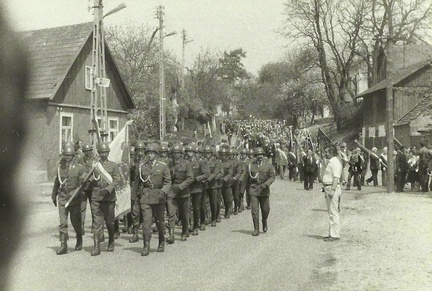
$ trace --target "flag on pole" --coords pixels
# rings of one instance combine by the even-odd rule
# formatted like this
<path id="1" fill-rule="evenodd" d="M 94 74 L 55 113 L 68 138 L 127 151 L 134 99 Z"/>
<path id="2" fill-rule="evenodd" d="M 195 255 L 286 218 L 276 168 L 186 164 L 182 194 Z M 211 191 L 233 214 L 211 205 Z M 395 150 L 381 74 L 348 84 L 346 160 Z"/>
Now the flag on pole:
<path id="1" fill-rule="evenodd" d="M 116 218 L 125 213 L 130 212 L 130 198 L 131 194 L 130 181 L 130 154 L 129 135 L 129 131 L 128 127 L 133 121 L 128 121 L 123 128 L 117 135 L 114 139 L 110 144 L 110 151 L 108 159 L 118 164 L 119 168 L 119 172 L 121 177 L 121 183 L 116 188 L 116 197 L 117 199 L 115 207 L 115 214 Z"/>

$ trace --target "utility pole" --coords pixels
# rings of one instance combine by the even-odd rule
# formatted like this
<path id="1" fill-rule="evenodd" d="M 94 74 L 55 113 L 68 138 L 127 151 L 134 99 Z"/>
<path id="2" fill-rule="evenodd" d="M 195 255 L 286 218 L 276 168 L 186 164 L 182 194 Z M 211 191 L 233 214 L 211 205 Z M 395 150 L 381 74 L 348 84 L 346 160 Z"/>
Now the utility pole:
<path id="1" fill-rule="evenodd" d="M 163 30 L 163 19 L 164 11 L 163 13 L 164 6 L 158 6 L 157 11 L 157 17 L 159 20 L 159 32 L 160 40 L 159 63 L 159 95 L 160 115 L 159 113 L 160 121 L 159 123 L 160 127 L 160 140 L 162 141 L 164 138 L 166 130 L 165 117 L 164 103 L 165 95 L 165 85 L 164 66 L 163 43 L 163 37 L 164 39 Z"/>
<path id="2" fill-rule="evenodd" d="M 104 42 L 103 19 L 103 7 L 102 0 L 94 0 L 94 4 L 92 8 L 94 9 L 93 30 L 92 62 L 92 80 L 90 113 L 93 130 L 90 132 L 96 132 L 98 141 L 102 141 L 108 135 L 107 130 L 107 110 L 106 89 L 106 85 L 101 84 L 101 80 L 105 80 L 105 49 Z M 100 125 L 99 122 L 99 117 L 100 119 Z"/>
<path id="3" fill-rule="evenodd" d="M 387 193 L 394 193 L 394 178 L 395 172 L 394 153 L 394 133 L 393 129 L 394 117 L 394 109 L 393 88 L 393 84 L 391 76 L 392 60 L 393 35 L 392 14 L 392 7 L 388 7 L 388 19 L 389 34 L 387 39 L 386 60 L 386 78 L 390 81 L 386 89 L 386 98 L 387 128 L 388 146 L 387 161 L 388 165 L 387 170 L 388 170 L 387 177 Z"/>

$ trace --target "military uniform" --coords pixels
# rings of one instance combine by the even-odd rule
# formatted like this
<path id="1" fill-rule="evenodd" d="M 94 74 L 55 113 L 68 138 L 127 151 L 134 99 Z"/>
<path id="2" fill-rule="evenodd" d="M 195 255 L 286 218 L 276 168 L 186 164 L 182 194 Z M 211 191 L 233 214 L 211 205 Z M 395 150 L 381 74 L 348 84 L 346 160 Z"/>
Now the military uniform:
<path id="1" fill-rule="evenodd" d="M 100 162 L 101 168 L 97 168 L 93 171 L 94 187 L 92 192 L 91 207 L 93 222 L 94 239 L 95 245 L 92 255 L 100 255 L 100 236 L 102 235 L 104 222 L 107 228 L 109 236 L 108 251 L 114 251 L 114 229 L 115 207 L 116 196 L 115 189 L 119 184 L 121 180 L 117 164 L 107 159 L 101 159 Z M 103 151 L 109 151 L 109 147 L 106 143 L 97 144 L 99 154 Z M 109 180 L 111 176 L 112 181 Z"/>
<path id="2" fill-rule="evenodd" d="M 58 205 L 59 217 L 60 222 L 59 227 L 61 245 L 61 249 L 56 253 L 60 255 L 67 253 L 68 225 L 68 216 L 70 213 L 70 221 L 76 233 L 77 241 L 76 249 L 81 251 L 82 245 L 82 236 L 81 213 L 80 207 L 81 203 L 81 199 L 80 195 L 76 195 L 67 208 L 65 206 L 71 197 L 72 191 L 79 187 L 82 181 L 85 168 L 73 159 L 69 162 L 63 160 L 59 163 L 57 176 L 55 180 L 52 195 L 52 199 L 55 206 Z M 72 150 L 71 153 L 75 153 Z"/>
<path id="3" fill-rule="evenodd" d="M 168 192 L 167 206 L 168 210 L 168 220 L 169 228 L 174 231 L 176 210 L 179 209 L 179 219 L 181 220 L 182 228 L 181 238 L 185 241 L 189 233 L 188 234 L 189 211 L 189 206 L 190 190 L 189 186 L 194 180 L 192 168 L 189 162 L 180 157 L 178 160 L 174 160 L 172 166 L 172 182 L 173 184 L 171 188 Z M 173 152 L 182 152 L 182 147 L 180 146 L 173 146 Z M 170 239 L 169 243 L 173 242 L 170 235 Z"/>
<path id="4" fill-rule="evenodd" d="M 219 191 L 221 186 L 222 170 L 222 162 L 217 159 L 213 154 L 207 161 L 208 166 L 209 168 L 210 174 L 207 180 L 208 181 L 207 188 L 208 197 L 209 197 L 211 217 L 211 225 L 212 227 L 216 226 L 216 221 L 220 212 L 220 205 L 221 201 L 220 200 Z"/>
<path id="5" fill-rule="evenodd" d="M 165 239 L 164 234 L 165 230 L 164 219 L 164 209 L 166 201 L 166 196 L 171 186 L 171 176 L 167 165 L 157 159 L 153 161 L 146 161 L 140 164 L 137 179 L 135 179 L 134 188 L 138 195 L 140 205 L 143 216 L 143 230 L 144 248 L 143 255 L 149 255 L 150 240 L 152 235 L 151 226 L 154 218 L 158 230 L 159 242 L 158 251 L 161 252 L 164 250 L 164 245 Z M 149 146 L 147 150 L 151 150 L 153 149 Z"/>
<path id="6" fill-rule="evenodd" d="M 228 160 L 226 154 L 227 149 L 222 149 L 221 153 L 223 158 L 222 165 L 222 179 L 221 192 L 224 206 L 225 210 L 225 215 L 223 216 L 227 219 L 229 219 L 232 212 L 233 195 L 232 191 L 233 177 L 233 171 L 234 173 L 233 165 L 232 161 Z"/>
<path id="7" fill-rule="evenodd" d="M 270 209 L 269 197 L 270 195 L 270 185 L 274 182 L 275 178 L 275 170 L 273 166 L 268 162 L 256 160 L 249 164 L 248 169 L 250 177 L 250 185 L 251 205 L 252 209 L 251 211 L 253 220 L 254 228 L 254 234 L 255 236 L 259 234 L 259 209 L 261 208 L 263 228 L 263 232 L 267 232 L 267 220 L 269 215 Z M 259 154 L 263 150 L 258 149 L 255 154 Z"/>
<path id="8" fill-rule="evenodd" d="M 232 214 L 237 215 L 239 210 L 240 204 L 240 178 L 242 174 L 243 169 L 241 161 L 238 160 L 236 155 L 237 153 L 236 149 L 231 149 L 230 152 L 231 161 L 233 166 L 233 178 L 232 189 L 234 204 L 234 210 Z"/>
<path id="9" fill-rule="evenodd" d="M 425 147 L 423 143 L 421 143 L 421 147 L 418 152 L 419 158 L 419 179 L 420 185 L 422 192 L 428 192 L 429 178 L 429 164 L 431 160 L 432 156 L 430 151 Z"/>
<path id="10" fill-rule="evenodd" d="M 246 155 L 248 151 L 249 150 L 245 148 L 243 149 L 242 150 L 242 156 L 240 160 L 239 161 L 239 166 L 241 169 L 241 173 L 239 177 L 239 205 L 238 212 L 242 212 L 244 209 L 244 196 L 246 188 L 248 181 L 248 177 L 247 168 L 248 164 Z"/>

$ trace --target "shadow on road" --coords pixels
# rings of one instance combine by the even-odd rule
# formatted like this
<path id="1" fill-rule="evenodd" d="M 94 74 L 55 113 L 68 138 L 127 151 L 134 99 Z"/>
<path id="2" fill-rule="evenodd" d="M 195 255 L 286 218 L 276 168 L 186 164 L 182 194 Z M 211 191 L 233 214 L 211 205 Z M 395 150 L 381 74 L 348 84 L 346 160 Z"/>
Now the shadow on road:
<path id="1" fill-rule="evenodd" d="M 310 238 L 318 239 L 319 240 L 323 240 L 323 236 L 317 235 L 303 235 Z"/>
<path id="2" fill-rule="evenodd" d="M 236 233 L 240 233 L 250 235 L 252 235 L 253 231 L 251 230 L 234 230 L 230 232 Z"/>

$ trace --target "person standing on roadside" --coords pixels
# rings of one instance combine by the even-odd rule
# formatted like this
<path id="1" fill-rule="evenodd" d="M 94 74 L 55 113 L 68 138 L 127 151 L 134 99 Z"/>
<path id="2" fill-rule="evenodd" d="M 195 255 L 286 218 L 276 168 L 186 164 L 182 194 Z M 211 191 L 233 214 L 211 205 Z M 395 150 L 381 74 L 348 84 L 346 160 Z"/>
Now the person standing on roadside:
<path id="1" fill-rule="evenodd" d="M 338 201 L 341 194 L 341 188 L 342 164 L 338 157 L 337 149 L 333 146 L 328 146 L 324 152 L 325 156 L 328 161 L 322 177 L 323 189 L 326 201 L 329 218 L 329 224 L 328 235 L 324 237 L 324 241 L 334 241 L 340 239 L 340 218 L 338 210 Z"/>
<path id="2" fill-rule="evenodd" d="M 382 185 L 383 187 L 387 187 L 387 151 L 387 147 L 384 147 L 382 152 L 379 158 L 380 158 L 381 169 Z"/>

